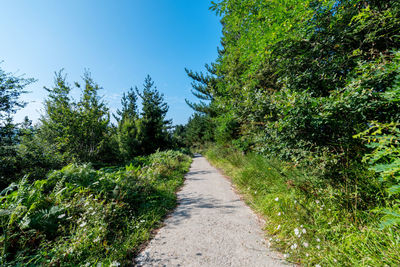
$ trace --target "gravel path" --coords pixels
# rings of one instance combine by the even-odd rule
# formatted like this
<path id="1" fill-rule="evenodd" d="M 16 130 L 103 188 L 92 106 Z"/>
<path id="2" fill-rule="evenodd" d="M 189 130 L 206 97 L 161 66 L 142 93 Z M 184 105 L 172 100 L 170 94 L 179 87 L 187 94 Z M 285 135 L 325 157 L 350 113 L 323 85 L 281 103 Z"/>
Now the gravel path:
<path id="1" fill-rule="evenodd" d="M 185 185 L 178 194 L 179 204 L 177 208 L 165 222 L 165 226 L 161 229 L 147 247 L 136 259 L 137 266 L 241 266 L 249 267 L 256 266 L 285 266 L 276 254 L 270 251 L 265 243 L 261 223 L 257 217 L 240 199 L 233 191 L 230 182 L 226 179 L 213 167 L 207 161 L 204 157 L 195 157 L 190 170 L 186 177 Z"/>

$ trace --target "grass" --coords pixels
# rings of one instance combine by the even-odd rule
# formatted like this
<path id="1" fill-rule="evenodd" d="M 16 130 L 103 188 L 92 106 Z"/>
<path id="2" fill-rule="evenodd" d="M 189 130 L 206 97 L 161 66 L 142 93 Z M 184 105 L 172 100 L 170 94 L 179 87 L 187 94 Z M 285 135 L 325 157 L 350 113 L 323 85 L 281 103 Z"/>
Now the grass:
<path id="1" fill-rule="evenodd" d="M 221 169 L 229 176 L 252 208 L 265 217 L 266 221 L 265 230 L 268 236 L 271 246 L 283 252 L 288 261 L 307 266 L 400 266 L 400 231 L 396 228 L 379 229 L 380 216 L 376 212 L 369 210 L 350 211 L 342 206 L 343 191 L 326 184 L 316 184 L 317 177 L 309 177 L 306 173 L 278 160 L 270 159 L 254 154 L 245 155 L 233 149 L 224 147 L 211 147 L 204 153 L 212 164 Z"/>
<path id="2" fill-rule="evenodd" d="M 47 178 L 30 184 L 23 178 L 19 184 L 13 184 L 1 193 L 0 227 L 1 235 L 1 266 L 47 265 L 56 266 L 98 265 L 105 266 L 132 265 L 134 256 L 142 244 L 150 238 L 152 230 L 159 227 L 162 220 L 168 212 L 176 206 L 176 191 L 183 183 L 184 175 L 188 170 L 191 158 L 179 152 L 168 151 L 155 153 L 144 160 L 139 160 L 140 164 L 131 164 L 123 167 L 105 168 L 97 171 L 89 165 L 68 165 L 61 170 L 50 173 Z"/>

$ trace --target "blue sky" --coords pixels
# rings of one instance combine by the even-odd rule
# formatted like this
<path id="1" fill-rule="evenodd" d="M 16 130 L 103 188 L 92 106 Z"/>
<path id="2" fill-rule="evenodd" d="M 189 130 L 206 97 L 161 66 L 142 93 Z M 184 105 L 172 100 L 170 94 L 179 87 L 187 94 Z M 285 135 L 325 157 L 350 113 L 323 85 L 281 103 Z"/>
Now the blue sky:
<path id="1" fill-rule="evenodd" d="M 120 0 L 116 1 L 96 0 L 70 0 L 66 1 L 36 0 L 2 1 L 0 21 L 1 36 L 0 53 L 1 69 L 18 75 L 25 74 L 38 80 L 27 89 L 32 92 L 22 97 L 29 102 L 27 107 L 17 113 L 15 119 L 20 122 L 26 114 L 35 122 L 39 117 L 46 92 L 43 87 L 53 85 L 54 72 L 64 68 L 70 82 L 79 81 L 86 68 L 90 70 L 95 81 L 104 88 L 100 93 L 113 112 L 119 107 L 121 94 L 132 86 L 141 86 L 146 75 L 150 74 L 159 89 L 164 95 L 170 107 L 168 117 L 173 119 L 174 124 L 184 124 L 193 111 L 185 104 L 184 98 L 195 100 L 190 91 L 190 80 L 184 71 L 185 67 L 195 70 L 204 70 L 204 64 L 212 62 L 216 59 L 221 33 L 219 18 L 207 8 L 211 5 L 208 0 Z M 75 97 L 79 96 L 79 92 L 72 92 Z"/>

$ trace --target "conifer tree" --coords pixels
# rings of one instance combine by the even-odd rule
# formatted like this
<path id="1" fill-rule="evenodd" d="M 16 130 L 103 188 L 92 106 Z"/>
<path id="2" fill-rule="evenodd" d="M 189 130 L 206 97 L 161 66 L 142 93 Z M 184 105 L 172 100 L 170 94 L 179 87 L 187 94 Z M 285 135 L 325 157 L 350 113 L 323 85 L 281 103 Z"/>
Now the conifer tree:
<path id="1" fill-rule="evenodd" d="M 149 75 L 145 79 L 142 94 L 136 87 L 136 92 L 142 100 L 142 109 L 140 121 L 140 126 L 139 139 L 142 151 L 145 154 L 149 154 L 159 149 L 164 149 L 168 147 L 169 135 L 168 130 L 171 124 L 171 120 L 166 120 L 166 115 L 169 108 L 164 99 L 164 95 L 160 93 L 154 85 L 154 83 Z"/>

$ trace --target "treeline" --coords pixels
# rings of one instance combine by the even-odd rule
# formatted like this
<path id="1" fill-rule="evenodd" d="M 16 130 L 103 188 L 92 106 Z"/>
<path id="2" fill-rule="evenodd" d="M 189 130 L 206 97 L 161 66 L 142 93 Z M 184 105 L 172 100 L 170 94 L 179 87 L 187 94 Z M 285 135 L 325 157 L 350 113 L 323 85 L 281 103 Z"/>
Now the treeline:
<path id="1" fill-rule="evenodd" d="M 178 147 L 174 142 L 171 121 L 166 119 L 168 108 L 163 95 L 156 88 L 151 78 L 147 76 L 142 88 L 132 88 L 123 94 L 121 101 L 121 107 L 114 115 L 117 124 L 111 123 L 110 112 L 104 100 L 99 94 L 100 86 L 94 81 L 89 72 L 84 73 L 82 83 L 75 82 L 72 86 L 67 80 L 63 71 L 57 72 L 54 79 L 54 86 L 46 88 L 48 95 L 44 103 L 43 113 L 37 124 L 33 126 L 27 117 L 23 123 L 14 123 L 12 118 L 15 112 L 27 104 L 20 100 L 20 95 L 26 93 L 24 88 L 36 80 L 17 77 L 0 69 L 0 156 L 1 160 L 0 169 L 0 187 L 3 188 L 27 175 L 29 180 L 43 179 L 49 170 L 58 169 L 70 163 L 91 163 L 95 168 L 126 163 L 137 156 L 150 154 L 158 150 L 164 150 Z M 82 91 L 79 100 L 74 100 L 70 94 L 74 88 Z M 138 101 L 140 97 L 142 109 L 138 109 Z"/>
<path id="2" fill-rule="evenodd" d="M 206 67 L 206 73 L 187 70 L 188 76 L 193 79 L 193 93 L 201 101 L 197 103 L 187 102 L 198 114 L 194 116 L 186 127 L 187 136 L 197 136 L 199 140 L 210 141 L 239 150 L 244 154 L 254 153 L 286 162 L 286 168 L 307 173 L 308 178 L 295 179 L 293 174 L 287 184 L 301 196 L 320 201 L 324 195 L 333 197 L 338 209 L 348 212 L 347 224 L 362 227 L 375 222 L 377 213 L 383 221 L 381 226 L 390 227 L 397 231 L 400 224 L 399 196 L 400 192 L 400 51 L 400 1 L 353 0 L 337 1 L 292 0 L 288 1 L 223 0 L 212 4 L 211 9 L 221 16 L 222 37 L 217 60 Z"/>

